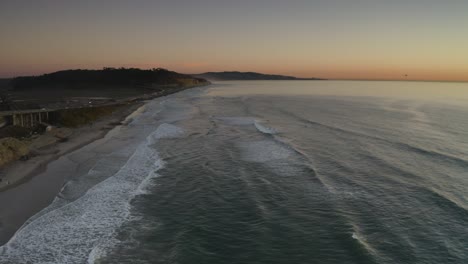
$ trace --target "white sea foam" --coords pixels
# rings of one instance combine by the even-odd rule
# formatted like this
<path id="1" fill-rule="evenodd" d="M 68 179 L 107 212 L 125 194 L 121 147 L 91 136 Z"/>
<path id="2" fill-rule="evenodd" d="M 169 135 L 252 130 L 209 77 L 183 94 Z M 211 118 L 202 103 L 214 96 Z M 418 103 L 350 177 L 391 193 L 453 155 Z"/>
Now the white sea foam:
<path id="1" fill-rule="evenodd" d="M 97 261 L 105 257 L 106 255 L 106 253 L 103 248 L 99 247 L 96 247 L 92 249 L 88 257 L 87 263 L 89 264 L 93 264 Z"/>
<path id="2" fill-rule="evenodd" d="M 156 172 L 152 172 L 146 179 L 144 179 L 138 187 L 135 193 L 137 195 L 141 195 L 148 194 L 149 192 L 149 188 L 150 188 L 155 185 L 153 185 L 153 179 L 158 177 L 158 175 Z M 162 168 L 162 163 L 161 166 Z"/>
<path id="3" fill-rule="evenodd" d="M 135 110 L 134 112 L 127 116 L 123 122 L 125 124 L 131 123 L 134 119 L 135 118 L 144 113 L 147 107 L 148 106 L 144 105 Z"/>
<path id="4" fill-rule="evenodd" d="M 263 133 L 268 134 L 276 134 L 277 130 L 265 124 L 266 122 L 258 118 L 252 117 L 217 117 L 216 119 L 221 121 L 224 123 L 229 125 L 244 126 L 254 125 L 257 130 Z"/>
<path id="5" fill-rule="evenodd" d="M 157 130 L 140 145 L 122 168 L 113 176 L 94 186 L 78 199 L 59 208 L 42 215 L 36 218 L 17 232 L 13 238 L 4 246 L 0 248 L 1 259 L 0 263 L 82 263 L 87 260 L 92 263 L 97 256 L 101 256 L 112 241 L 112 235 L 121 224 L 128 220 L 130 213 L 129 202 L 144 189 L 150 178 L 157 176 L 156 171 L 163 166 L 163 161 L 159 158 L 157 152 L 149 146 L 161 134 Z"/>
<path id="6" fill-rule="evenodd" d="M 181 128 L 171 124 L 165 123 L 164 123 L 159 126 L 155 132 L 151 134 L 149 138 L 150 138 L 151 143 L 159 139 L 168 138 L 176 138 L 181 136 L 184 134 L 184 130 Z"/>
<path id="7" fill-rule="evenodd" d="M 155 100 L 149 102 L 143 106 L 138 109 L 127 118 L 126 122 L 130 126 L 153 126 L 160 113 L 166 108 L 166 100 L 161 101 L 159 100 Z"/>
<path id="8" fill-rule="evenodd" d="M 180 100 L 168 99 L 167 101 L 166 99 L 165 109 L 166 111 L 160 115 L 160 118 L 161 122 L 171 123 L 189 119 L 192 117 L 197 110 L 198 109 L 191 104 L 187 103 L 186 103 Z"/>
<path id="9" fill-rule="evenodd" d="M 369 253 L 374 255 L 377 256 L 379 255 L 376 249 L 374 249 L 364 236 L 360 233 L 358 228 L 357 227 L 353 225 L 354 232 L 352 234 L 352 238 L 359 242 L 359 244 L 365 248 Z"/>
<path id="10" fill-rule="evenodd" d="M 263 133 L 268 134 L 275 134 L 277 133 L 276 129 L 273 128 L 268 126 L 257 120 L 255 120 L 254 125 L 257 129 L 258 130 Z"/>

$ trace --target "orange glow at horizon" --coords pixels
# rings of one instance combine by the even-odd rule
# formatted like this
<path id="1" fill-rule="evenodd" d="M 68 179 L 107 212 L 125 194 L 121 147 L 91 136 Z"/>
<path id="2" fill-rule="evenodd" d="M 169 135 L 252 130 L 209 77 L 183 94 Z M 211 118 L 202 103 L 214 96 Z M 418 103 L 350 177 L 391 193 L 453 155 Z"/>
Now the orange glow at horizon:
<path id="1" fill-rule="evenodd" d="M 345 67 L 335 67 L 331 66 L 327 67 L 286 68 L 282 69 L 277 67 L 259 67 L 237 66 L 218 66 L 214 67 L 206 63 L 194 63 L 188 62 L 181 64 L 144 63 L 124 64 L 80 65 L 51 65 L 44 67 L 44 65 L 31 65 L 18 67 L 18 69 L 12 68 L 8 71 L 0 72 L 3 78 L 9 78 L 21 76 L 38 75 L 69 69 L 101 69 L 105 67 L 133 67 L 137 68 L 148 69 L 160 67 L 186 74 L 195 74 L 207 72 L 227 71 L 256 72 L 267 74 L 275 74 L 292 76 L 304 78 L 320 78 L 342 80 L 397 80 L 420 81 L 445 81 L 468 82 L 468 70 L 448 69 L 410 69 L 402 67 L 388 68 L 390 67 L 374 67 L 370 68 L 362 67 L 355 67 L 351 68 Z"/>
<path id="2" fill-rule="evenodd" d="M 112 2 L 110 13 L 108 5 L 101 3 L 86 5 L 79 1 L 73 2 L 44 0 L 54 4 L 49 6 L 34 2 L 29 4 L 5 1 L 0 3 L 0 32 L 2 39 L 0 50 L 0 78 L 40 74 L 69 69 L 99 69 L 105 67 L 132 67 L 145 68 L 162 67 L 182 73 L 200 73 L 210 71 L 252 71 L 262 73 L 333 79 L 456 81 L 468 81 L 468 34 L 463 34 L 468 25 L 468 1 L 449 3 L 437 0 L 387 1 L 352 0 L 346 1 L 271 1 L 272 5 L 265 5 L 259 0 L 251 1 L 247 3 L 218 0 L 207 0 L 200 3 L 189 3 L 142 1 L 138 5 L 123 1 Z"/>

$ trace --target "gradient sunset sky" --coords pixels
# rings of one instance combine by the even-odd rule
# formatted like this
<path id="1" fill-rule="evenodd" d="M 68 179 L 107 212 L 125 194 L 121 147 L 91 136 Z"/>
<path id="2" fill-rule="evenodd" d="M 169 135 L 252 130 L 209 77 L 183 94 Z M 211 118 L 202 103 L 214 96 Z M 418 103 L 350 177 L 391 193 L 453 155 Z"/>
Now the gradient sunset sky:
<path id="1" fill-rule="evenodd" d="M 405 73 L 412 80 L 437 80 L 468 81 L 468 0 L 259 0 L 186 0 L 156 1 L 144 0 L 126 1 L 82 0 L 78 1 L 56 0 L 0 0 L 0 77 L 39 74 L 65 69 L 115 67 L 137 67 L 144 68 L 163 67 L 183 73 L 199 73 L 207 71 L 252 71 L 300 76 L 345 79 L 405 79 Z"/>

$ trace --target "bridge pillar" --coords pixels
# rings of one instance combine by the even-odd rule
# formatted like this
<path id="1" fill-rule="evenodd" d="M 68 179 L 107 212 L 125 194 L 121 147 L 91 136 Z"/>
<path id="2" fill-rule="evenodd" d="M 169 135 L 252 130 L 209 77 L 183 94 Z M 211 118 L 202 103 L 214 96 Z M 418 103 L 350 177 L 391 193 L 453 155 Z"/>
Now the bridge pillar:
<path id="1" fill-rule="evenodd" d="M 19 112 L 10 114 L 12 115 L 5 116 L 7 119 L 9 124 L 11 124 L 15 126 L 28 127 L 30 128 L 43 123 L 47 123 L 50 122 L 49 118 L 50 116 L 48 111 L 40 112 L 42 111 L 39 111 L 35 112 L 23 113 Z"/>

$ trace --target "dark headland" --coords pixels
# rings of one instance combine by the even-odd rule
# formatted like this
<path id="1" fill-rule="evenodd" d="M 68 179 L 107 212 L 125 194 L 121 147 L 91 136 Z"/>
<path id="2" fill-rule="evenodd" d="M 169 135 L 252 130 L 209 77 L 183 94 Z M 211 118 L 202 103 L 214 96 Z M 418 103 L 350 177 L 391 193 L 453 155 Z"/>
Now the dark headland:
<path id="1" fill-rule="evenodd" d="M 290 76 L 279 75 L 265 74 L 253 72 L 249 72 L 227 71 L 222 72 L 208 72 L 200 74 L 196 74 L 192 75 L 193 77 L 202 78 L 209 80 L 216 81 L 222 81 L 243 80 L 325 80 L 318 78 L 301 78 Z"/>
<path id="2" fill-rule="evenodd" d="M 198 78 L 159 68 L 147 70 L 131 68 L 105 68 L 101 70 L 66 70 L 38 76 L 19 77 L 10 79 L 0 79 L 0 191 L 11 187 L 34 175 L 37 168 L 43 167 L 48 162 L 64 154 L 99 138 L 104 136 L 108 131 L 117 125 L 121 125 L 123 120 L 142 105 L 144 100 L 166 95 L 190 88 L 211 84 L 204 79 Z"/>
<path id="3" fill-rule="evenodd" d="M 100 105 L 107 105 L 130 100 L 143 99 L 175 92 L 183 89 L 210 84 L 205 80 L 159 68 L 148 70 L 129 68 L 105 68 L 101 70 L 66 70 L 38 76 L 17 77 L 9 80 L 0 78 L 0 112 L 5 111 L 39 109 L 45 108 L 50 109 L 90 107 Z"/>

